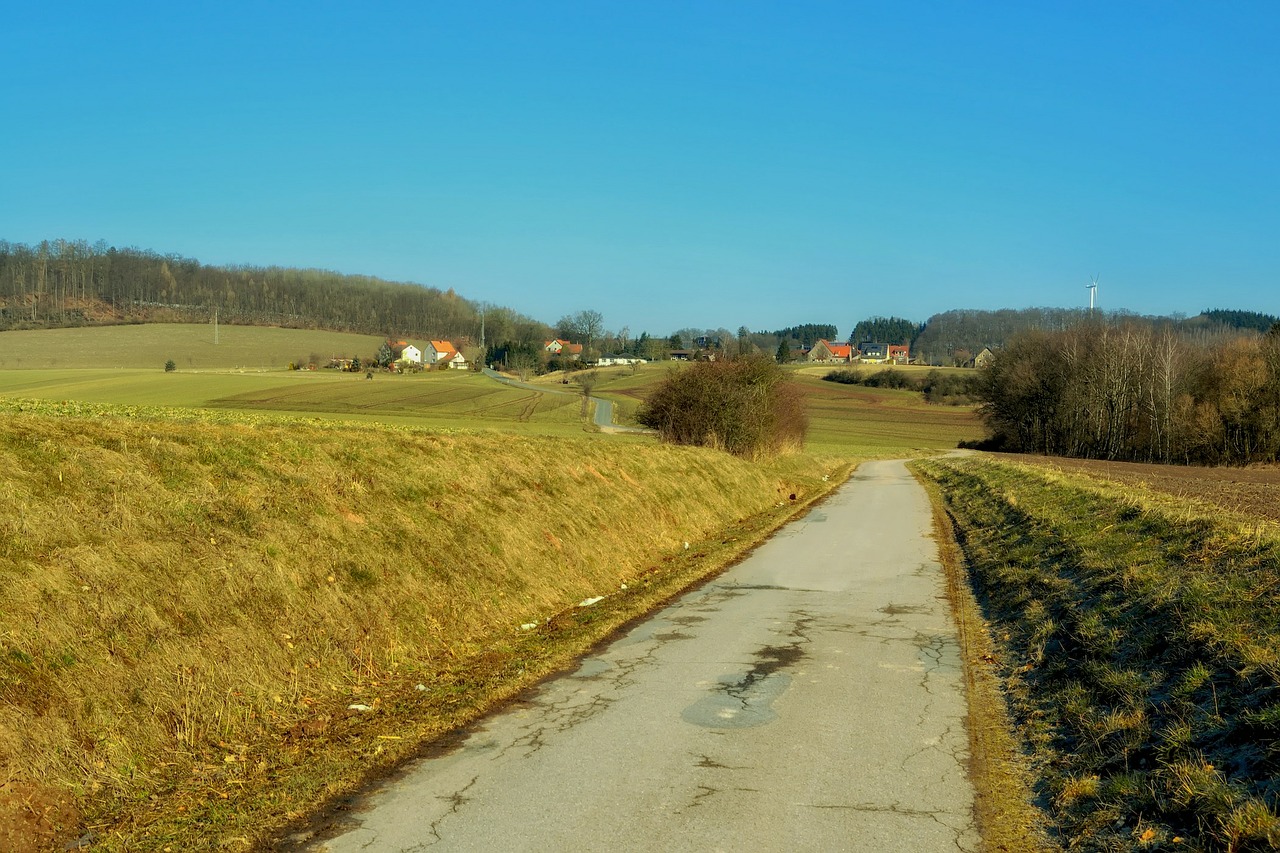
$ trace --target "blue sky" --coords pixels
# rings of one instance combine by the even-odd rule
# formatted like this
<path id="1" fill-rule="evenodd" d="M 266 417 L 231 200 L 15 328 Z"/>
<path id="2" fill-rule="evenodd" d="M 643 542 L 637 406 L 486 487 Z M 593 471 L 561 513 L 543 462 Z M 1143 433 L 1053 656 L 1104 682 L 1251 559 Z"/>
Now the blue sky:
<path id="1" fill-rule="evenodd" d="M 562 2 L 524 3 L 25 3 L 7 9 L 0 58 L 0 238 L 28 243 L 59 236 L 177 253 L 207 262 L 317 267 L 445 287 L 549 321 L 584 308 L 602 311 L 608 327 L 664 333 L 683 327 L 774 328 L 806 322 L 834 322 L 845 335 L 857 320 L 880 313 L 917 319 L 948 309 L 1087 305 L 1089 276 L 1100 273 L 1099 305 L 1142 313 L 1196 313 L 1211 306 L 1280 313 L 1280 3 Z"/>

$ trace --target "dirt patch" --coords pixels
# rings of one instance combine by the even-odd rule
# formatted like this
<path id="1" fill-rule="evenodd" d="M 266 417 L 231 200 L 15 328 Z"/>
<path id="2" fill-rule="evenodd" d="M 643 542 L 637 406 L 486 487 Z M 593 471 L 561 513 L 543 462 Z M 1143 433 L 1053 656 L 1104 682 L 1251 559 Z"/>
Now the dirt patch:
<path id="1" fill-rule="evenodd" d="M 1034 456 L 1015 454 L 991 454 L 998 458 L 1041 465 L 1065 472 L 1118 483 L 1141 486 L 1179 498 L 1193 500 L 1220 508 L 1234 515 L 1280 522 L 1280 466 L 1257 466 L 1244 468 L 1224 467 L 1213 468 Z"/>
<path id="2" fill-rule="evenodd" d="M 0 783 L 0 849 L 10 853 L 38 853 L 45 850 L 63 848 L 63 843 L 75 837 L 75 827 L 79 824 L 80 816 L 68 794 L 30 783 L 11 783 Z"/>

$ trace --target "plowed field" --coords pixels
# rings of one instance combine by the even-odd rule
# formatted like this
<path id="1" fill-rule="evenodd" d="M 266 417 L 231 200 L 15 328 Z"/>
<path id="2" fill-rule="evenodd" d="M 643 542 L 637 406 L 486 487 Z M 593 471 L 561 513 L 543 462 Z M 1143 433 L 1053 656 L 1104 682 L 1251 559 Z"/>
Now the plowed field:
<path id="1" fill-rule="evenodd" d="M 1280 523 L 1280 466 L 1238 468 L 1226 467 L 1215 468 L 1029 456 L 1013 454 L 992 454 L 1006 459 L 1041 464 L 1066 472 L 1127 485 L 1141 486 L 1174 496 L 1218 507 L 1236 516 L 1259 518 Z"/>

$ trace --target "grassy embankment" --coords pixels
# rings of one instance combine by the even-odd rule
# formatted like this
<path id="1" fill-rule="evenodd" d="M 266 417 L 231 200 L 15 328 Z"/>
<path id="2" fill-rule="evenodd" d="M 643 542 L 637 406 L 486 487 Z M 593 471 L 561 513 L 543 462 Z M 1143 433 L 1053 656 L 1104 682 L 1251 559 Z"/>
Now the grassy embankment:
<path id="1" fill-rule="evenodd" d="M 49 820 L 90 828 L 108 849 L 189 848 L 259 840 L 262 832 L 412 751 L 417 744 L 570 660 L 585 645 L 738 553 L 795 511 L 789 494 L 809 500 L 842 474 L 831 463 L 801 456 L 762 468 L 713 452 L 605 440 L 473 435 L 255 419 L 229 413 L 219 419 L 175 411 L 130 417 L 90 407 L 8 403 L 0 427 L 0 499 L 9 510 L 0 521 L 0 598 L 0 772 L 36 802 L 52 803 L 69 790 L 75 801 Z M 577 601 L 608 593 L 595 608 L 576 609 Z"/>
<path id="2" fill-rule="evenodd" d="M 1064 845 L 1086 849 L 1261 850 L 1279 846 L 1280 696 L 1280 534 L 1255 520 L 1201 514 L 1163 495 L 1062 476 L 1041 467 L 970 459 L 919 462 L 920 469 L 940 485 L 978 595 L 997 641 L 996 660 L 1038 779 L 1038 799 Z"/>

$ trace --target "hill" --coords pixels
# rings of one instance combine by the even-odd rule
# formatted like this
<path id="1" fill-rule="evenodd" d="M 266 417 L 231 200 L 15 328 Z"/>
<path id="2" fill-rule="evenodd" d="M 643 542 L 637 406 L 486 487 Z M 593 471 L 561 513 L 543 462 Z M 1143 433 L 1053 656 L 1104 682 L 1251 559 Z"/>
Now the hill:
<path id="1" fill-rule="evenodd" d="M 328 329 L 378 335 L 416 335 L 431 338 L 479 340 L 480 316 L 478 305 L 447 289 L 315 269 L 205 265 L 194 259 L 135 248 L 118 248 L 101 243 L 59 240 L 31 246 L 0 241 L 0 329 L 44 328 L 127 322 L 206 322 L 217 312 L 222 323 Z M 537 339 L 548 335 L 547 326 L 504 307 L 488 307 L 484 317 L 490 339 Z"/>
<path id="2" fill-rule="evenodd" d="M 30 330 L 11 330 L 0 334 L 0 369 L 60 368 L 65 369 L 160 369 L 171 359 L 180 370 L 285 369 L 290 363 L 327 362 L 331 356 L 357 356 L 363 360 L 371 360 L 385 339 L 381 336 L 309 329 L 219 325 L 216 334 L 212 323 L 156 323 Z"/>

